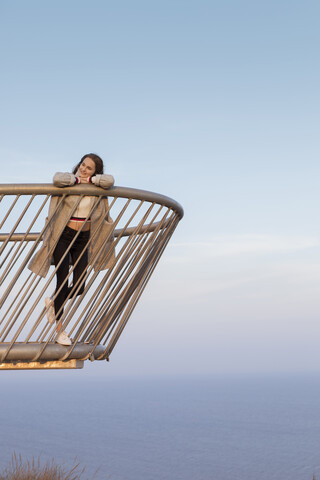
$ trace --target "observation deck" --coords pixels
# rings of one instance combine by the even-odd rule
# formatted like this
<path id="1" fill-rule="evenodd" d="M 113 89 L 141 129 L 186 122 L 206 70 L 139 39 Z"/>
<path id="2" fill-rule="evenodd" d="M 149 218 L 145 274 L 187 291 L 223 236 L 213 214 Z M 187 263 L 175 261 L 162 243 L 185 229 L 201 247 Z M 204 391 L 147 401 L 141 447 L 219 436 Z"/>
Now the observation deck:
<path id="1" fill-rule="evenodd" d="M 59 188 L 49 184 L 1 184 L 0 192 L 0 369 L 82 368 L 85 360 L 108 360 L 140 297 L 173 233 L 183 214 L 182 206 L 174 200 L 161 194 L 131 188 L 115 187 L 106 190 L 92 185 L 77 185 L 70 187 Z M 107 196 L 110 216 L 114 221 L 112 231 L 102 242 L 99 255 L 115 255 L 112 267 L 96 272 L 90 263 L 81 281 L 85 286 L 83 293 L 67 299 L 59 323 L 72 340 L 72 346 L 65 346 L 55 343 L 57 325 L 48 321 L 44 298 L 52 296 L 55 290 L 55 266 L 51 266 L 47 275 L 43 278 L 28 269 L 28 264 L 40 247 L 48 225 L 46 218 L 51 197 L 58 197 L 57 209 L 66 196 L 77 196 L 77 206 L 82 198 L 87 195 L 94 197 L 92 212 L 100 200 Z M 87 246 L 96 239 L 92 231 Z M 72 278 L 73 265 L 69 274 L 69 284 Z M 80 289 L 82 285 L 75 285 L 75 289 Z"/>

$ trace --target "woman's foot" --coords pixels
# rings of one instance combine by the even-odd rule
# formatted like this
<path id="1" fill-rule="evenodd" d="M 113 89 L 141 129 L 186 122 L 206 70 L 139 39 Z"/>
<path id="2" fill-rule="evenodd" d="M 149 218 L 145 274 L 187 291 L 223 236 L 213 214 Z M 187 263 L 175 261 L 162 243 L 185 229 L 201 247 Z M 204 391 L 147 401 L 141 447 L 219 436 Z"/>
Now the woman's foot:
<path id="1" fill-rule="evenodd" d="M 59 332 L 58 332 L 55 338 L 55 342 L 56 342 L 62 345 L 69 346 L 72 344 L 71 340 L 68 336 L 65 331 L 61 331 Z"/>
<path id="2" fill-rule="evenodd" d="M 55 312 L 52 299 L 50 297 L 46 297 L 45 299 L 46 313 L 49 323 L 53 324 L 55 320 Z"/>

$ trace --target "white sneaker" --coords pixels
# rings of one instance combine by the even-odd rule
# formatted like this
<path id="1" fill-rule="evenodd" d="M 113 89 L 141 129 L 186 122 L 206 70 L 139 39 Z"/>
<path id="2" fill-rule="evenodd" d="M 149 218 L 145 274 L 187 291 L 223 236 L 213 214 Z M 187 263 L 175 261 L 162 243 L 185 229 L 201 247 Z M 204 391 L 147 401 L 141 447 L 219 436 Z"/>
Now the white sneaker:
<path id="1" fill-rule="evenodd" d="M 53 324 L 55 320 L 55 312 L 52 299 L 50 297 L 46 297 L 45 299 L 46 313 L 47 318 L 49 322 L 49 323 Z"/>
<path id="2" fill-rule="evenodd" d="M 62 345 L 69 346 L 72 344 L 71 340 L 68 336 L 65 331 L 61 331 L 59 332 L 58 332 L 55 338 L 55 342 L 56 342 Z"/>

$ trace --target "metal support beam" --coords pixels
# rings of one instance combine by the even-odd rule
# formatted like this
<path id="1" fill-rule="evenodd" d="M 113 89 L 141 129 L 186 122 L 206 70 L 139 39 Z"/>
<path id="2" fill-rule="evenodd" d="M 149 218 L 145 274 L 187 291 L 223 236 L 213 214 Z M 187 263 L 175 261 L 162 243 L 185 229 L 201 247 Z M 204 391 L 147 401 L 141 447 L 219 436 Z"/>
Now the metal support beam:
<path id="1" fill-rule="evenodd" d="M 39 369 L 37 370 L 46 369 L 82 369 L 84 365 L 84 361 L 78 360 L 70 360 L 68 361 L 58 361 L 42 362 L 44 363 L 38 362 L 22 362 L 4 363 L 0 363 L 0 370 L 32 370 Z"/>

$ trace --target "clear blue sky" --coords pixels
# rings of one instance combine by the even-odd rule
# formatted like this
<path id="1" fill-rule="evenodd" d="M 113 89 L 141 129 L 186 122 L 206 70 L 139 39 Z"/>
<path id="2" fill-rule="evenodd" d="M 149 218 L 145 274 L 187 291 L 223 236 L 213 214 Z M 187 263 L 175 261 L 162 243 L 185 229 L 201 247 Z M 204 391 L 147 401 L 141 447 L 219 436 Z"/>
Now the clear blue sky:
<path id="1" fill-rule="evenodd" d="M 320 368 L 318 351 L 320 342 L 319 302 L 320 271 L 318 210 L 319 206 L 319 31 L 320 5 L 318 1 L 276 0 L 202 0 L 36 1 L 0 0 L 1 99 L 0 120 L 1 183 L 50 182 L 54 171 L 68 170 L 88 151 L 97 152 L 105 159 L 108 171 L 116 176 L 116 184 L 151 190 L 173 197 L 184 206 L 185 215 L 112 356 L 105 375 L 146 374 L 191 374 L 316 370 Z M 90 365 L 86 371 L 95 374 L 102 366 Z"/>

